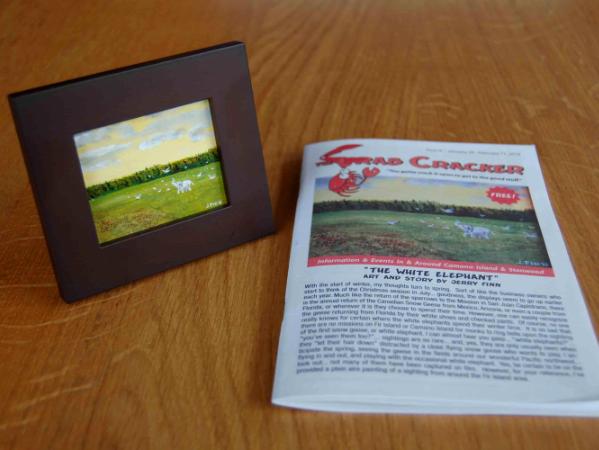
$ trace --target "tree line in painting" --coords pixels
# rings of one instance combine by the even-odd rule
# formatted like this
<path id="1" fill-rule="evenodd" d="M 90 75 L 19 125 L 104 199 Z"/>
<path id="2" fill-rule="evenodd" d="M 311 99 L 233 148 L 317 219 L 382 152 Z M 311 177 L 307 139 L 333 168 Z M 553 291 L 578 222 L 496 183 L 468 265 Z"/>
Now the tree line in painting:
<path id="1" fill-rule="evenodd" d="M 313 211 L 315 214 L 327 212 L 362 210 L 377 210 L 419 213 L 445 215 L 461 217 L 473 217 L 525 222 L 537 222 L 535 213 L 533 209 L 520 210 L 508 209 L 498 209 L 481 207 L 449 205 L 431 201 L 401 200 L 388 201 L 372 200 L 340 200 L 338 201 L 325 201 L 315 203 Z"/>
<path id="2" fill-rule="evenodd" d="M 136 172 L 130 175 L 87 187 L 87 191 L 89 199 L 93 199 L 105 194 L 160 178 L 170 176 L 176 173 L 198 167 L 204 166 L 221 160 L 217 149 L 212 149 L 207 152 L 189 157 L 176 161 L 161 165 L 155 165 Z"/>

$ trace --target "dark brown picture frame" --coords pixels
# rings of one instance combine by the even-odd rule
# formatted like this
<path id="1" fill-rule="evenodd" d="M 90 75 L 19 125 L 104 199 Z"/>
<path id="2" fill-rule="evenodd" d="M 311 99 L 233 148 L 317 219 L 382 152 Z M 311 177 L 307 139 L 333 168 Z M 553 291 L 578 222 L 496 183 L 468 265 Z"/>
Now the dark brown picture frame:
<path id="1" fill-rule="evenodd" d="M 222 45 L 65 82 L 12 94 L 8 96 L 61 295 L 65 301 L 71 302 L 274 232 L 274 227 L 245 47 L 243 43 L 233 42 Z M 77 152 L 73 138 L 75 134 L 187 104 L 209 98 L 216 139 L 219 147 L 228 201 L 227 206 L 102 245 L 98 242 Z"/>

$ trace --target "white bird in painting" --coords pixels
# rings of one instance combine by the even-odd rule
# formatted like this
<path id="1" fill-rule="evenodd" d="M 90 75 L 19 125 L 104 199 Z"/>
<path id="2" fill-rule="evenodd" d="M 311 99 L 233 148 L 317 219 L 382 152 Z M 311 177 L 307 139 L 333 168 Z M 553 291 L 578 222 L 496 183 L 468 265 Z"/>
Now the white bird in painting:
<path id="1" fill-rule="evenodd" d="M 171 169 L 169 168 L 165 168 L 167 169 L 161 169 L 162 173 L 166 174 L 170 173 Z"/>
<path id="2" fill-rule="evenodd" d="M 207 176 L 210 178 L 208 179 L 212 180 L 216 178 L 216 175 L 215 174 L 211 174 Z"/>
<path id="3" fill-rule="evenodd" d="M 400 220 L 397 220 L 393 221 L 387 221 L 387 224 L 390 225 L 394 225 L 398 223 L 399 221 Z"/>
<path id="4" fill-rule="evenodd" d="M 448 209 L 441 208 L 441 212 L 442 211 L 447 214 L 453 214 L 455 210 L 453 209 L 455 208 L 446 208 Z"/>
<path id="5" fill-rule="evenodd" d="M 140 199 L 142 198 L 142 194 L 140 193 L 141 194 L 136 194 L 135 197 L 135 199 Z"/>

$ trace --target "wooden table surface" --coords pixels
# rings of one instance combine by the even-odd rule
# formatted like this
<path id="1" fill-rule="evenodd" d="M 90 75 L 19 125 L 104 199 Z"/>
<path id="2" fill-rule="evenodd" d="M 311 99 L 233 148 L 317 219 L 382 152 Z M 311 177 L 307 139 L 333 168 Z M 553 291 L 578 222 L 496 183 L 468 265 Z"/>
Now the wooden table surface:
<path id="1" fill-rule="evenodd" d="M 552 201 L 595 324 L 599 323 L 599 156 L 599 3 L 595 0 L 501 0 L 243 1 L 141 0 L 137 1 L 1 0 L 0 11 L 0 165 L 3 169 L 0 187 L 0 448 L 38 449 L 119 448 L 135 449 L 274 448 L 567 449 L 597 449 L 599 422 L 591 419 L 328 414 L 272 407 L 270 399 L 281 319 L 302 148 L 305 143 L 335 138 L 370 137 L 453 141 L 536 144 Z M 278 230 L 276 234 L 69 306 L 60 300 L 5 94 L 228 41 L 241 40 L 247 44 L 272 202 Z"/>

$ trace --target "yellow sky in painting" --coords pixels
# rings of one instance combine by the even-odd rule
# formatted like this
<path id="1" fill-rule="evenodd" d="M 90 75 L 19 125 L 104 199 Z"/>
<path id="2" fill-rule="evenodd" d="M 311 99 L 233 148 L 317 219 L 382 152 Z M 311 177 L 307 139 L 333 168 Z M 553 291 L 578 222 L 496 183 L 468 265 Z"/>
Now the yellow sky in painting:
<path id="1" fill-rule="evenodd" d="M 337 200 L 376 200 L 387 201 L 400 200 L 431 201 L 447 205 L 479 207 L 520 210 L 533 209 L 528 188 L 509 186 L 519 194 L 520 201 L 511 205 L 504 205 L 491 201 L 486 195 L 486 190 L 496 185 L 417 178 L 382 177 L 370 178 L 360 187 L 359 191 L 353 194 L 348 198 L 341 197 L 328 189 L 328 179 L 317 179 L 314 202 Z"/>
<path id="2" fill-rule="evenodd" d="M 74 137 L 86 187 L 129 175 L 135 172 L 154 165 L 164 164 L 202 153 L 216 147 L 216 143 L 208 99 L 186 105 L 76 134 Z"/>

